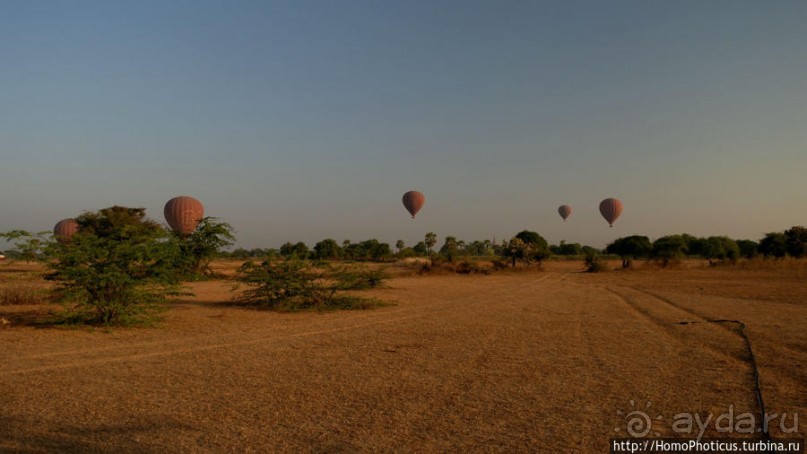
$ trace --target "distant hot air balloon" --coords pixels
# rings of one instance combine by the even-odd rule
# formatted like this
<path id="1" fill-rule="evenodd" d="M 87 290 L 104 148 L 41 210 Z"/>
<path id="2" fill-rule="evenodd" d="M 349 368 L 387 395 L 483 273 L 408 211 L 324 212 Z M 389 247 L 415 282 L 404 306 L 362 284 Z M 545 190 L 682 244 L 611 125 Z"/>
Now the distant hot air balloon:
<path id="1" fill-rule="evenodd" d="M 602 200 L 599 206 L 600 212 L 612 228 L 614 222 L 618 219 L 621 214 L 623 210 L 623 205 L 621 201 L 615 198 L 609 198 Z"/>
<path id="2" fill-rule="evenodd" d="M 417 191 L 409 191 L 404 194 L 402 199 L 405 207 L 408 210 L 414 220 L 416 215 L 423 206 L 425 202 L 425 196 L 421 193 Z"/>
<path id="3" fill-rule="evenodd" d="M 175 231 L 181 235 L 188 235 L 195 231 L 199 222 L 204 216 L 204 208 L 200 201 L 192 197 L 186 196 L 180 196 L 171 199 L 165 204 L 164 211 L 164 215 L 170 227 Z"/>
<path id="4" fill-rule="evenodd" d="M 55 226 L 53 230 L 54 236 L 59 243 L 65 244 L 69 242 L 72 237 L 78 230 L 79 226 L 76 220 L 71 218 L 60 220 Z"/>
<path id="5" fill-rule="evenodd" d="M 567 205 L 563 205 L 558 208 L 558 211 L 560 215 L 563 219 L 564 221 L 571 215 L 572 211 L 572 210 L 571 206 Z"/>

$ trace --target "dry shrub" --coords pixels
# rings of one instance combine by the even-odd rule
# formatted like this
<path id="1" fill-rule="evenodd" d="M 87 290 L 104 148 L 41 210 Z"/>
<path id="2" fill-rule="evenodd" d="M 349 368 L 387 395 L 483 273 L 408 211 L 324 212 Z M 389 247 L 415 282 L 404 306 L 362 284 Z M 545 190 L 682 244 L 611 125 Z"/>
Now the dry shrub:
<path id="1" fill-rule="evenodd" d="M 42 289 L 36 286 L 29 284 L 23 284 L 15 283 L 0 289 L 0 305 L 37 305 L 47 303 L 47 293 Z"/>
<path id="2" fill-rule="evenodd" d="M 482 274 L 487 275 L 491 273 L 491 268 L 483 265 L 477 262 L 468 260 L 464 260 L 455 266 L 454 271 L 459 274 Z"/>
<path id="3" fill-rule="evenodd" d="M 496 270 L 495 266 L 488 266 L 478 261 L 467 259 L 457 262 L 450 262 L 438 256 L 434 256 L 429 262 L 420 264 L 418 274 L 427 274 L 434 275 L 455 273 L 458 274 L 482 274 L 486 275 Z"/>

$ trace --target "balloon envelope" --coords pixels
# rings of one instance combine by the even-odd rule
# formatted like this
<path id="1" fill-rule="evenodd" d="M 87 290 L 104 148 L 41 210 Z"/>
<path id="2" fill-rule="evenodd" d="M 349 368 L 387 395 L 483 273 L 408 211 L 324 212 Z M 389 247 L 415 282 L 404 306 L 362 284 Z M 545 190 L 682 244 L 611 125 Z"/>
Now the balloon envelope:
<path id="1" fill-rule="evenodd" d="M 79 226 L 75 219 L 69 218 L 60 221 L 55 225 L 53 230 L 54 236 L 59 243 L 65 244 L 69 242 L 72 237 L 78 230 Z"/>
<path id="2" fill-rule="evenodd" d="M 614 222 L 618 219 L 621 214 L 623 210 L 623 205 L 621 201 L 615 198 L 609 198 L 602 200 L 599 206 L 600 212 L 612 228 Z"/>
<path id="3" fill-rule="evenodd" d="M 164 216 L 169 225 L 173 230 L 182 235 L 188 235 L 194 232 L 199 222 L 204 216 L 204 208 L 200 201 L 192 197 L 186 196 L 180 196 L 171 199 L 166 204 L 164 208 Z"/>
<path id="4" fill-rule="evenodd" d="M 563 205 L 558 208 L 558 211 L 560 215 L 563 219 L 564 221 L 571 215 L 572 211 L 572 210 L 571 206 L 567 205 Z"/>
<path id="5" fill-rule="evenodd" d="M 425 203 L 425 196 L 421 193 L 417 191 L 407 191 L 403 196 L 402 200 L 405 207 L 409 212 L 414 219 L 418 212 L 423 206 Z"/>

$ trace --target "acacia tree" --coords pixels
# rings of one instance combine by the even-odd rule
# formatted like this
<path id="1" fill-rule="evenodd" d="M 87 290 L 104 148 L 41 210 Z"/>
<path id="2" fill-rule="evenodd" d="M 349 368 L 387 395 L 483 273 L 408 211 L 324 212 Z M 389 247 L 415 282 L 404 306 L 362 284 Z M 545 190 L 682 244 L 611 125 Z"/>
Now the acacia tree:
<path id="1" fill-rule="evenodd" d="M 146 218 L 145 209 L 115 206 L 95 212 L 87 212 L 76 218 L 80 230 L 67 243 L 49 242 L 48 253 L 56 259 L 47 263 L 52 272 L 46 277 L 58 283 L 57 294 L 69 307 L 65 321 L 96 324 L 126 324 L 152 320 L 155 310 L 170 296 L 178 295 L 180 288 L 179 275 L 175 266 L 178 250 L 176 242 L 166 241 L 169 233 L 157 223 Z"/>
<path id="2" fill-rule="evenodd" d="M 210 262 L 225 248 L 231 246 L 234 242 L 234 237 L 232 233 L 232 228 L 229 224 L 217 221 L 212 216 L 201 219 L 195 231 L 185 237 L 173 232 L 171 240 L 179 253 L 174 263 L 178 273 L 185 277 L 194 277 L 200 275 L 211 275 Z"/>

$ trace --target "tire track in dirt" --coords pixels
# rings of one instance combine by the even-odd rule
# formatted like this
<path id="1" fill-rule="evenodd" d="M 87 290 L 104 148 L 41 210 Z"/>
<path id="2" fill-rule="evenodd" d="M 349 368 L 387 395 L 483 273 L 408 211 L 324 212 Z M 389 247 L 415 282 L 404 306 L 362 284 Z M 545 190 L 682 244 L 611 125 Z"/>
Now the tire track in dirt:
<path id="1" fill-rule="evenodd" d="M 389 311 L 352 317 L 348 322 L 355 322 L 356 318 L 368 321 L 361 323 L 354 323 L 343 326 L 296 332 L 300 325 L 290 326 L 287 332 L 280 333 L 274 332 L 270 335 L 259 335 L 266 332 L 260 329 L 245 332 L 227 333 L 205 336 L 185 337 L 169 341 L 153 341 L 142 343 L 58 352 L 27 356 L 14 359 L 17 363 L 45 358 L 79 356 L 79 358 L 56 361 L 52 364 L 13 368 L 13 364 L 6 364 L 6 368 L 0 373 L 0 377 L 10 375 L 41 372 L 111 363 L 141 360 L 178 354 L 185 354 L 264 343 L 270 341 L 277 341 L 339 332 L 352 331 L 370 326 L 386 324 L 453 311 L 458 303 L 478 304 L 502 294 L 513 293 L 513 287 L 488 292 L 482 292 L 429 305 L 393 309 Z M 515 289 L 531 288 L 540 285 L 554 277 L 554 273 L 548 273 L 527 286 L 519 285 Z M 163 347 L 167 344 L 177 345 L 180 347 L 161 348 L 151 351 L 141 353 L 137 351 L 156 346 Z M 333 320 L 323 320 L 318 325 L 331 325 Z M 233 341 L 233 334 L 237 334 L 242 339 Z M 105 355 L 111 351 L 118 351 L 110 357 Z M 554 278 L 549 284 L 560 280 Z M 205 341 L 208 345 L 197 345 Z M 227 338 L 227 342 L 220 341 Z"/>
<path id="2" fill-rule="evenodd" d="M 745 335 L 740 331 L 736 329 L 740 324 L 745 324 L 740 320 L 716 319 L 692 309 L 686 307 L 665 296 L 643 289 L 633 286 L 626 287 L 647 295 L 655 299 L 675 308 L 696 318 L 694 321 L 688 320 L 680 320 L 676 323 L 681 325 L 692 324 L 705 324 L 718 327 L 746 341 Z M 780 350 L 784 350 L 795 358 L 804 351 L 800 348 L 792 348 L 792 346 L 783 342 L 777 342 L 777 346 Z M 800 376 L 807 383 L 807 374 Z M 746 339 L 749 343 L 751 339 Z"/>
<path id="3" fill-rule="evenodd" d="M 760 374 L 756 357 L 744 323 L 738 320 L 715 319 L 683 306 L 666 297 L 648 291 L 631 286 L 621 287 L 624 292 L 626 288 L 650 297 L 653 301 L 662 303 L 666 307 L 695 318 L 697 320 L 680 320 L 676 321 L 668 320 L 653 313 L 646 308 L 641 308 L 636 301 L 609 288 L 608 290 L 629 305 L 655 323 L 663 327 L 669 332 L 676 332 L 672 326 L 696 326 L 714 328 L 718 331 L 739 339 L 745 344 L 745 350 L 741 355 L 729 354 L 723 349 L 715 347 L 715 342 L 703 343 L 703 347 L 712 352 L 737 360 L 744 362 L 750 371 L 749 384 L 753 392 L 760 414 L 760 420 L 764 420 L 766 413 L 762 387 L 763 381 Z M 778 378 L 792 380 L 794 377 L 782 377 Z M 769 437 L 768 432 L 764 430 L 763 435 Z M 682 330 L 677 332 L 685 334 Z M 701 331 L 701 335 L 705 334 Z"/>
<path id="4" fill-rule="evenodd" d="M 636 286 L 626 286 L 638 292 L 646 294 L 667 304 L 675 307 L 698 318 L 697 322 L 708 322 L 712 323 L 716 321 L 712 318 L 693 309 L 684 306 L 667 297 Z M 797 353 L 802 354 L 807 352 L 807 346 L 801 345 L 790 344 L 783 342 L 779 342 L 776 344 L 792 353 Z M 722 323 L 713 323 L 730 332 L 742 336 L 728 324 Z"/>
<path id="5" fill-rule="evenodd" d="M 764 413 L 764 408 L 762 387 L 765 382 L 761 377 L 759 366 L 765 367 L 769 382 L 791 382 L 793 386 L 798 387 L 800 383 L 807 383 L 807 372 L 800 369 L 788 368 L 785 372 L 775 367 L 766 367 L 765 361 L 760 361 L 759 351 L 756 355 L 747 331 L 747 325 L 740 320 L 715 319 L 692 309 L 683 306 L 672 299 L 656 293 L 633 286 L 628 287 L 634 290 L 647 295 L 694 317 L 699 320 L 693 321 L 678 321 L 679 325 L 702 324 L 709 326 L 716 326 L 740 338 L 746 343 L 747 353 L 745 361 L 749 363 L 754 374 L 755 390 L 757 394 L 758 402 Z M 799 357 L 801 349 L 794 349 L 784 342 L 776 342 L 777 348 L 780 354 L 783 349 L 788 356 L 795 358 Z"/>
<path id="6" fill-rule="evenodd" d="M 739 333 L 718 323 L 711 323 L 711 320 L 697 314 L 661 300 L 646 292 L 636 290 L 631 287 L 615 287 L 623 290 L 628 289 L 647 296 L 653 300 L 663 302 L 664 306 L 654 306 L 655 312 L 646 306 L 642 306 L 636 299 L 622 293 L 617 292 L 614 287 L 610 286 L 604 289 L 609 292 L 639 315 L 663 329 L 666 334 L 680 342 L 689 334 L 681 329 L 684 325 L 681 321 L 701 324 L 705 327 L 716 327 L 717 331 L 713 330 L 707 334 L 707 338 L 699 338 L 703 347 L 716 354 L 741 363 L 748 364 L 748 356 L 744 353 L 728 353 L 725 348 L 715 347 L 719 345 L 725 346 L 725 334 L 733 338 L 745 342 L 743 336 Z M 690 316 L 694 316 L 698 320 L 683 320 L 679 317 L 675 316 L 675 312 L 682 312 Z"/>

